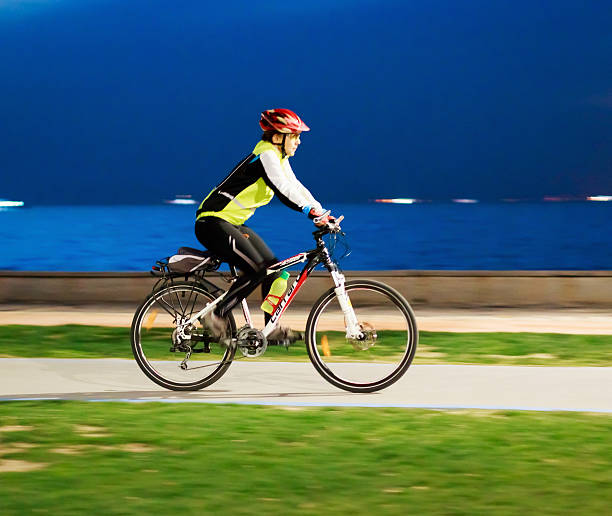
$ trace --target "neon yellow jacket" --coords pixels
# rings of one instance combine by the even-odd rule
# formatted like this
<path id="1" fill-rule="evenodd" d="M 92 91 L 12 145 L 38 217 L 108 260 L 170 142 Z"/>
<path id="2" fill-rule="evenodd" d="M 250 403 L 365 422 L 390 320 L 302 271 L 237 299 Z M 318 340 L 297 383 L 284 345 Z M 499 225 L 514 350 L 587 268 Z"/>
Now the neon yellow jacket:
<path id="1" fill-rule="evenodd" d="M 239 226 L 250 218 L 258 207 L 268 204 L 275 194 L 290 208 L 308 213 L 312 207 L 321 210 L 321 205 L 314 198 L 307 188 L 300 183 L 291 169 L 288 158 L 281 159 L 281 153 L 277 146 L 267 141 L 260 141 L 251 153 L 238 164 L 232 171 L 201 203 L 197 211 L 196 219 L 207 217 L 217 217 Z"/>

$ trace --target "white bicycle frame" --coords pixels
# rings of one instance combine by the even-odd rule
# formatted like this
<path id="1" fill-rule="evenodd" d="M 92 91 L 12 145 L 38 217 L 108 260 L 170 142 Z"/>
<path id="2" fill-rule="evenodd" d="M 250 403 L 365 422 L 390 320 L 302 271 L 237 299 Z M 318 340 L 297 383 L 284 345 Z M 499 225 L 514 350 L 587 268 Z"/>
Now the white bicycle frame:
<path id="1" fill-rule="evenodd" d="M 276 273 L 298 263 L 308 262 L 291 286 L 286 292 L 283 298 L 276 307 L 264 329 L 263 333 L 266 338 L 271 334 L 278 325 L 279 319 L 291 302 L 311 272 L 320 261 L 321 250 L 317 250 L 301 253 L 273 265 L 267 269 L 267 275 Z M 362 338 L 362 331 L 345 288 L 345 276 L 339 272 L 333 263 L 326 248 L 322 252 L 328 261 L 329 269 L 335 285 L 335 292 L 341 309 L 344 315 L 346 327 L 346 338 Z M 196 321 L 210 312 L 227 296 L 226 292 L 208 304 L 200 311 L 180 326 L 194 325 Z M 247 326 L 253 328 L 251 315 L 246 299 L 242 299 L 241 305 Z"/>

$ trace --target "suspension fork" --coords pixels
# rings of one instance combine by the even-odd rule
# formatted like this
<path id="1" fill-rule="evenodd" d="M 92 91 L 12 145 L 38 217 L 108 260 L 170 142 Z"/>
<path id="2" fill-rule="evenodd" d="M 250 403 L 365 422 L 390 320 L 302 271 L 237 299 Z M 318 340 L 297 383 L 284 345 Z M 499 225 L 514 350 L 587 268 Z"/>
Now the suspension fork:
<path id="1" fill-rule="evenodd" d="M 325 263 L 333 279 L 335 286 L 334 290 L 345 319 L 346 333 L 346 337 L 350 339 L 363 339 L 363 334 L 352 305 L 345 288 L 345 277 L 338 269 L 336 265 L 332 262 L 327 253 L 326 249 L 326 258 Z"/>

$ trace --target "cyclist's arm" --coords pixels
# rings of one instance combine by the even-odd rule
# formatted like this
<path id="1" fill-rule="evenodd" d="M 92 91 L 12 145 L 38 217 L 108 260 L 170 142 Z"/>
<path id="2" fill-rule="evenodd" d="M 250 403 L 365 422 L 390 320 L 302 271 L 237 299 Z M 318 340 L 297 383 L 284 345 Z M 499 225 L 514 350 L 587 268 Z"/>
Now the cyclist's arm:
<path id="1" fill-rule="evenodd" d="M 303 196 L 307 200 L 307 204 L 312 210 L 313 208 L 318 212 L 324 211 L 321 205 L 314 197 L 308 189 L 298 180 L 293 171 L 288 161 L 287 166 L 288 173 L 297 185 L 297 187 Z"/>
<path id="2" fill-rule="evenodd" d="M 313 199 L 311 194 L 308 198 L 302 190 L 306 190 L 296 178 L 294 174 L 286 174 L 283 170 L 277 155 L 274 151 L 266 151 L 261 154 L 260 158 L 264 171 L 264 181 L 275 193 L 284 204 L 297 211 L 304 211 L 305 208 L 310 206 Z M 320 204 L 316 204 L 320 209 Z"/>

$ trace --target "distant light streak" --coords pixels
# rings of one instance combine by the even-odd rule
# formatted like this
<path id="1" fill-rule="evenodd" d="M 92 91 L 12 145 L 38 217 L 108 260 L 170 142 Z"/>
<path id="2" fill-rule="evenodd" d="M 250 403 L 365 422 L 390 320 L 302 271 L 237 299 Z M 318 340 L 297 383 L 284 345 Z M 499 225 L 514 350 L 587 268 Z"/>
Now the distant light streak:
<path id="1" fill-rule="evenodd" d="M 174 200 L 164 200 L 164 203 L 168 204 L 177 205 L 192 205 L 196 204 L 196 201 L 192 199 L 192 195 L 176 195 Z"/>
<path id="2" fill-rule="evenodd" d="M 545 196 L 543 199 L 544 202 L 582 202 L 586 199 L 584 197 L 570 196 Z"/>
<path id="3" fill-rule="evenodd" d="M 416 199 L 404 198 L 394 198 L 390 199 L 375 199 L 375 202 L 384 203 L 405 204 L 412 204 L 416 202 L 417 201 Z"/>
<path id="4" fill-rule="evenodd" d="M 167 204 L 180 205 L 192 205 L 196 204 L 196 200 L 184 199 L 175 199 L 173 200 L 166 200 L 163 202 Z"/>
<path id="5" fill-rule="evenodd" d="M 24 206 L 24 202 L 22 201 L 14 201 L 0 200 L 0 207 L 20 207 Z"/>
<path id="6" fill-rule="evenodd" d="M 472 204 L 477 203 L 480 201 L 473 199 L 452 199 L 452 202 L 457 203 L 468 204 Z"/>
<path id="7" fill-rule="evenodd" d="M 612 196 L 609 196 L 600 195 L 596 196 L 591 196 L 587 197 L 587 200 L 592 201 L 600 201 L 598 202 L 612 201 Z"/>

